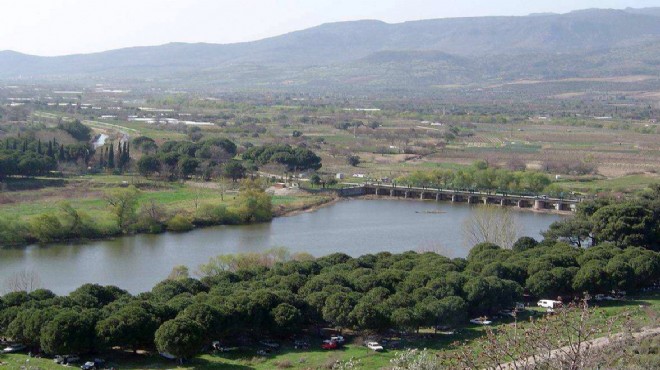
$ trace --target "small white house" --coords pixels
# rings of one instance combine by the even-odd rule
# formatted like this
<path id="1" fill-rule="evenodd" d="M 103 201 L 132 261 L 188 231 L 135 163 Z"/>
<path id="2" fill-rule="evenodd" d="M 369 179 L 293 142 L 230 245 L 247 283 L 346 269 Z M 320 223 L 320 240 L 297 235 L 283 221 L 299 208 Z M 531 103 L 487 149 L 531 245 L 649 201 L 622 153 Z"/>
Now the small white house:
<path id="1" fill-rule="evenodd" d="M 344 174 L 342 173 L 337 173 L 335 177 L 336 179 L 340 180 L 344 179 Z"/>

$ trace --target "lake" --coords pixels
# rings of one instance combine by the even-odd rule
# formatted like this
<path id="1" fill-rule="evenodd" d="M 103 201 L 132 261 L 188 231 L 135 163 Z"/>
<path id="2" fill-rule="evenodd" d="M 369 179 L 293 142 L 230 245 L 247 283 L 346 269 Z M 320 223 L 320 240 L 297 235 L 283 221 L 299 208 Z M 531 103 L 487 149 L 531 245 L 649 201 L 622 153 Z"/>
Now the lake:
<path id="1" fill-rule="evenodd" d="M 239 226 L 220 226 L 204 228 L 181 234 L 137 235 L 108 240 L 76 244 L 61 244 L 0 249 L 0 284 L 4 284 L 10 276 L 22 271 L 33 271 L 38 274 L 42 286 L 59 294 L 65 294 L 85 283 L 96 283 L 104 285 L 115 285 L 134 293 L 150 290 L 156 283 L 166 278 L 175 265 L 186 265 L 193 272 L 211 257 L 220 254 L 263 251 L 274 246 L 285 246 L 292 252 L 306 252 L 318 257 L 339 251 L 354 256 L 385 251 L 394 252 L 432 250 L 451 258 L 467 256 L 470 248 L 464 241 L 462 230 L 474 207 L 463 203 L 403 200 L 374 200 L 350 199 L 310 212 L 274 219 L 271 223 Z M 562 216 L 553 214 L 518 211 L 514 215 L 522 234 L 540 239 L 540 232 Z"/>

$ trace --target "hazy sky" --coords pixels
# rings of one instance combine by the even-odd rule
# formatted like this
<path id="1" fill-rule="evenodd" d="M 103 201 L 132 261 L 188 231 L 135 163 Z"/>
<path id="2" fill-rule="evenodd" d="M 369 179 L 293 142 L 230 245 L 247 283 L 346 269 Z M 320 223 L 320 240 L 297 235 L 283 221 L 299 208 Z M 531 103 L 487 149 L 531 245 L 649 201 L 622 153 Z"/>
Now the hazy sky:
<path id="1" fill-rule="evenodd" d="M 0 50 L 11 50 L 40 55 L 58 55 L 99 51 L 130 46 L 153 45 L 175 42 L 199 42 L 226 43 L 255 40 L 306 28 L 329 22 L 364 19 L 377 19 L 392 23 L 420 19 L 496 15 L 523 15 L 540 12 L 562 12 L 593 7 L 614 8 L 660 6 L 660 0 L 435 0 L 1 0 L 0 5 Z"/>

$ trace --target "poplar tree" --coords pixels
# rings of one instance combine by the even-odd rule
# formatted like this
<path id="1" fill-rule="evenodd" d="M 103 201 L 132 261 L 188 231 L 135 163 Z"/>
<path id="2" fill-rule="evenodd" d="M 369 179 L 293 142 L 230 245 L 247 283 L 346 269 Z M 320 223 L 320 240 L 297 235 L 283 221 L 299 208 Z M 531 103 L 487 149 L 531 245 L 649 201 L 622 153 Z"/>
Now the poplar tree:
<path id="1" fill-rule="evenodd" d="M 112 143 L 109 147 L 108 162 L 108 168 L 114 169 L 115 165 L 114 156 L 114 147 Z"/>
<path id="2" fill-rule="evenodd" d="M 54 159 L 53 143 L 54 142 L 50 141 L 48 142 L 47 155 L 48 156 Z"/>

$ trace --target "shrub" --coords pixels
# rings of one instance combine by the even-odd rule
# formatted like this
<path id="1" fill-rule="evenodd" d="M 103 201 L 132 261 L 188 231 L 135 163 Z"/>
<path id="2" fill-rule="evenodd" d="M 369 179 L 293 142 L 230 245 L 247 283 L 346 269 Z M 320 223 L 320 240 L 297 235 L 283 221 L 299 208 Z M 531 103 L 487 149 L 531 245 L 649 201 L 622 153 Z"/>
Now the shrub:
<path id="1" fill-rule="evenodd" d="M 40 242 L 45 243 L 59 240 L 64 237 L 63 226 L 58 217 L 50 214 L 41 214 L 30 220 L 30 233 Z"/>
<path id="2" fill-rule="evenodd" d="M 165 226 L 161 223 L 154 219 L 150 218 L 146 218 L 144 219 L 140 219 L 136 225 L 136 230 L 139 232 L 143 232 L 151 234 L 157 234 L 162 232 L 165 230 Z"/>
<path id="3" fill-rule="evenodd" d="M 275 364 L 277 367 L 278 368 L 282 369 L 286 368 L 290 368 L 294 366 L 290 360 L 279 360 L 281 361 L 276 361 Z"/>
<path id="4" fill-rule="evenodd" d="M 27 230 L 28 228 L 26 224 L 16 219 L 8 218 L 0 218 L 0 244 L 5 245 L 10 245 L 21 244 L 26 242 Z"/>
<path id="5" fill-rule="evenodd" d="M 238 224 L 242 221 L 239 216 L 235 211 L 229 209 L 224 205 L 204 204 L 200 206 L 196 217 L 193 222 L 197 225 L 201 225 Z"/>
<path id="6" fill-rule="evenodd" d="M 167 230 L 175 232 L 183 232 L 193 230 L 194 226 L 188 218 L 180 214 L 177 214 L 167 221 Z"/>

